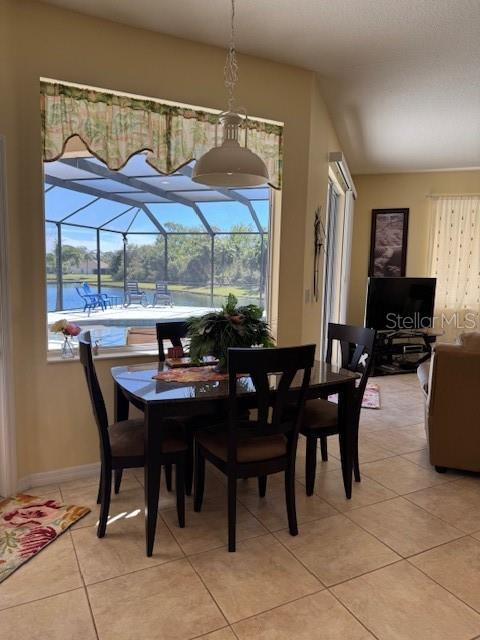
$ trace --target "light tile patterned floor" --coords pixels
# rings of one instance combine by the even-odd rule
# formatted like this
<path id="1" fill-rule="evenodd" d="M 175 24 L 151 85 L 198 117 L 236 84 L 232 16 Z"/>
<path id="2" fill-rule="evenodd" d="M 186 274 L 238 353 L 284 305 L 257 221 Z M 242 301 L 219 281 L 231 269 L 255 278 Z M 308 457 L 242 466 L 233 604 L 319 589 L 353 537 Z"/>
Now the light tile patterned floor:
<path id="1" fill-rule="evenodd" d="M 149 560 L 144 554 L 142 471 L 127 473 L 120 495 L 112 499 L 112 520 L 104 540 L 96 539 L 96 478 L 37 489 L 33 492 L 91 506 L 94 512 L 0 586 L 0 640 L 40 639 L 105 640 L 186 640 L 200 637 L 206 640 L 410 640 L 472 640 L 480 637 L 480 478 L 451 472 L 440 476 L 430 467 L 424 434 L 422 396 L 415 375 L 379 378 L 383 409 L 362 411 L 360 438 L 362 482 L 354 486 L 351 502 L 344 497 L 336 442 L 330 438 L 328 463 L 319 462 L 314 497 L 304 495 L 304 443 L 300 444 L 297 476 L 299 535 L 291 538 L 286 527 L 282 477 L 271 477 L 265 499 L 259 499 L 255 482 L 239 482 L 238 549 L 235 555 L 226 553 L 225 481 L 214 470 L 208 469 L 204 512 L 196 515 L 187 499 L 187 528 L 177 528 L 174 497 L 162 487 L 155 553 Z"/>

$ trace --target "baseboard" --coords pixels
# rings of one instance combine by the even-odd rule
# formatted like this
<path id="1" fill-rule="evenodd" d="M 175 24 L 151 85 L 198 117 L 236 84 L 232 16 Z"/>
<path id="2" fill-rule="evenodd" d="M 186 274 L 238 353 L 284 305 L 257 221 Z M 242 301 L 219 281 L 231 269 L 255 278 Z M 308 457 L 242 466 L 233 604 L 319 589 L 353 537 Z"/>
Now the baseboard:
<path id="1" fill-rule="evenodd" d="M 37 473 L 26 476 L 18 481 L 17 488 L 18 491 L 24 491 L 31 488 L 49 485 L 54 485 L 83 478 L 91 475 L 100 473 L 100 462 L 72 467 Z"/>

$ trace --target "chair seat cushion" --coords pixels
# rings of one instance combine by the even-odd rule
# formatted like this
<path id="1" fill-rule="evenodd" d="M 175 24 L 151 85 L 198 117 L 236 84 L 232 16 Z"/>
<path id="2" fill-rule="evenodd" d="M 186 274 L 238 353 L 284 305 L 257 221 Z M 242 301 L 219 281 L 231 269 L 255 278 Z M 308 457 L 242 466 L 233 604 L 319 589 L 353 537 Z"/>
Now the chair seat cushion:
<path id="1" fill-rule="evenodd" d="M 306 402 L 302 424 L 302 428 L 311 429 L 336 428 L 338 422 L 338 405 L 322 399 L 314 399 Z"/>
<path id="2" fill-rule="evenodd" d="M 286 437 L 281 434 L 275 435 L 243 438 L 240 436 L 237 443 L 237 462 L 244 463 L 262 461 L 285 456 L 287 451 L 287 442 Z M 197 433 L 196 438 L 200 444 L 218 458 L 224 461 L 227 461 L 228 436 L 225 430 L 219 433 L 204 431 Z"/>
<path id="3" fill-rule="evenodd" d="M 141 418 L 121 421 L 113 424 L 109 427 L 109 436 L 112 456 L 117 457 L 140 457 L 144 455 L 144 420 Z M 178 429 L 172 428 L 162 441 L 162 453 L 174 453 L 186 450 L 187 446 Z"/>

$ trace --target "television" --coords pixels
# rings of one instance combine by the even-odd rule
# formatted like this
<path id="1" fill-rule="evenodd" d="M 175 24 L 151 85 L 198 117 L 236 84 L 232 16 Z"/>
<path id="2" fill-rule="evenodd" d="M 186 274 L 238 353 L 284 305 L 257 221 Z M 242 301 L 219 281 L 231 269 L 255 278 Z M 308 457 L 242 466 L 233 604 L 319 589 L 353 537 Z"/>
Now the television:
<path id="1" fill-rule="evenodd" d="M 432 327 L 433 321 L 436 283 L 436 278 L 384 277 L 369 277 L 365 319 L 365 326 L 372 329 L 396 331 L 428 329 Z"/>

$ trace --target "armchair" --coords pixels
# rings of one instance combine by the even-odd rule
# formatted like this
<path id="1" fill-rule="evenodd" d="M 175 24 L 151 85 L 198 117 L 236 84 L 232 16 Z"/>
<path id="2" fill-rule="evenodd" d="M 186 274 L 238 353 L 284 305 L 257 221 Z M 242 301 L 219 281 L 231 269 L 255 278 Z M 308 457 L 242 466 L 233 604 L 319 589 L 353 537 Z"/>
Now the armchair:
<path id="1" fill-rule="evenodd" d="M 425 364 L 419 369 L 418 374 L 426 398 L 426 431 L 429 444 L 430 460 L 438 472 L 444 472 L 449 468 L 480 472 L 480 440 L 478 391 L 480 387 L 480 332 L 460 335 L 459 344 L 440 344 L 436 346 L 429 373 Z"/>

